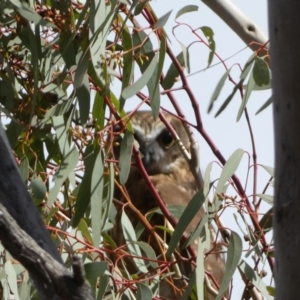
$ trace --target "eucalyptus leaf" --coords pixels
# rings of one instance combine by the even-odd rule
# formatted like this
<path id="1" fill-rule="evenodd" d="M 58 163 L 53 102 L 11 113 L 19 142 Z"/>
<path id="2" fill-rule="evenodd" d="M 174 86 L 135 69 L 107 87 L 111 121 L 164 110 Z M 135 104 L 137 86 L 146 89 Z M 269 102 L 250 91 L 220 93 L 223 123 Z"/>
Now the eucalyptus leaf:
<path id="1" fill-rule="evenodd" d="M 134 138 L 131 132 L 127 130 L 126 130 L 121 142 L 120 151 L 119 165 L 120 173 L 120 182 L 121 184 L 125 184 L 127 180 L 129 174 L 131 163 L 131 159 L 133 143 L 134 143 Z"/>
<path id="2" fill-rule="evenodd" d="M 229 75 L 231 70 L 231 68 L 230 67 L 224 74 L 219 81 L 214 91 L 210 101 L 210 102 L 207 113 L 208 112 L 209 114 L 213 107 L 213 104 L 217 99 L 225 83 L 225 82 Z"/>
<path id="3" fill-rule="evenodd" d="M 102 225 L 102 203 L 103 199 L 102 194 L 103 194 L 104 178 L 104 157 L 102 149 L 97 149 L 97 152 L 95 162 L 93 169 L 91 180 L 91 187 L 90 185 L 91 193 L 90 191 L 91 199 L 91 219 L 92 229 L 93 243 L 95 247 L 98 247 L 100 242 L 101 229 Z"/>
<path id="4" fill-rule="evenodd" d="M 81 86 L 76 89 L 76 93 L 78 100 L 79 105 L 79 109 L 81 125 L 84 126 L 85 126 L 89 115 L 90 109 L 90 92 L 88 76 L 85 74 L 83 78 L 83 81 Z"/>
<path id="5" fill-rule="evenodd" d="M 238 267 L 240 272 L 245 275 L 247 279 L 251 281 L 251 282 L 268 300 L 272 300 L 274 299 L 269 293 L 266 286 L 263 281 L 253 269 L 246 261 L 242 260 Z"/>
<path id="6" fill-rule="evenodd" d="M 124 237 L 127 243 L 127 246 L 129 250 L 129 253 L 135 257 L 132 258 L 140 272 L 147 273 L 148 273 L 148 269 L 147 269 L 143 260 L 143 259 L 137 257 L 142 257 L 141 251 L 139 247 L 136 243 L 137 240 L 135 232 L 131 222 L 130 221 L 124 210 L 122 213 L 121 219 L 121 223 Z"/>
<path id="7" fill-rule="evenodd" d="M 43 200 L 45 198 L 47 190 L 45 185 L 41 178 L 37 177 L 31 181 L 30 187 L 32 191 L 33 197 L 39 200 Z"/>
<path id="8" fill-rule="evenodd" d="M 273 195 L 261 194 L 256 194 L 256 196 L 260 197 L 262 199 L 267 203 L 271 205 L 275 204 L 274 203 L 274 197 Z"/>
<path id="9" fill-rule="evenodd" d="M 151 300 L 152 298 L 152 293 L 148 286 L 146 284 L 142 283 L 138 283 L 137 286 L 137 299 L 144 300 Z"/>
<path id="10" fill-rule="evenodd" d="M 200 28 L 200 29 L 203 33 L 207 39 L 208 41 L 210 51 L 209 54 L 208 61 L 208 65 L 209 67 L 213 59 L 215 52 L 216 46 L 214 38 L 214 34 L 213 30 L 209 27 L 205 26 L 201 27 Z"/>
<path id="11" fill-rule="evenodd" d="M 164 27 L 166 24 L 172 12 L 172 10 L 168 12 L 161 17 L 157 20 L 153 27 L 153 29 L 158 29 L 156 28 Z"/>
<path id="12" fill-rule="evenodd" d="M 263 111 L 265 109 L 274 102 L 273 101 L 272 95 L 261 107 L 256 113 L 256 115 Z"/>
<path id="13" fill-rule="evenodd" d="M 255 61 L 253 69 L 253 77 L 256 84 L 257 85 L 261 87 L 261 86 L 268 85 L 270 82 L 270 72 L 268 66 L 268 65 L 264 59 L 264 58 L 257 56 L 255 59 Z"/>
<path id="14" fill-rule="evenodd" d="M 50 206 L 54 203 L 62 185 L 68 177 L 71 172 L 73 171 L 77 164 L 79 159 L 79 155 L 77 149 L 73 148 L 66 156 L 59 167 L 55 174 L 53 179 L 54 181 L 54 187 L 50 190 L 49 194 L 48 201 L 47 201 Z"/>
<path id="15" fill-rule="evenodd" d="M 196 11 L 198 11 L 199 7 L 198 9 L 198 6 L 194 5 L 188 5 L 184 7 L 177 12 L 175 19 L 176 19 L 183 15 L 184 14 Z"/>
<path id="16" fill-rule="evenodd" d="M 186 228 L 196 214 L 201 208 L 204 202 L 205 198 L 203 194 L 203 191 L 198 191 L 188 204 L 180 219 L 179 220 L 174 232 L 169 243 L 169 246 L 166 255 L 168 257 L 172 254 L 181 238 Z"/>
<path id="17" fill-rule="evenodd" d="M 252 92 L 255 85 L 254 77 L 253 76 L 253 72 L 251 72 L 246 88 L 244 96 L 242 100 L 242 102 L 239 109 L 237 117 L 237 122 L 239 121 L 245 109 L 248 102 L 250 96 Z"/>
<path id="18" fill-rule="evenodd" d="M 244 152 L 242 149 L 237 149 L 230 157 L 225 164 L 218 183 L 217 186 L 215 194 L 220 193 L 221 193 L 223 188 L 225 184 L 232 176 L 235 172 L 239 165 L 243 156 Z"/>
<path id="19" fill-rule="evenodd" d="M 232 231 L 231 234 L 229 242 L 227 257 L 225 267 L 224 276 L 220 285 L 220 287 L 216 300 L 220 300 L 228 288 L 230 283 L 232 279 L 232 277 L 240 261 L 242 253 L 242 241 L 238 234 Z"/>
<path id="20" fill-rule="evenodd" d="M 135 95 L 137 92 L 141 91 L 143 87 L 145 87 L 153 75 L 156 69 L 158 61 L 158 54 L 156 54 L 152 59 L 152 60 L 145 72 L 142 75 L 135 83 L 130 86 L 128 86 L 124 89 L 122 93 L 122 97 L 126 99 L 131 97 Z"/>

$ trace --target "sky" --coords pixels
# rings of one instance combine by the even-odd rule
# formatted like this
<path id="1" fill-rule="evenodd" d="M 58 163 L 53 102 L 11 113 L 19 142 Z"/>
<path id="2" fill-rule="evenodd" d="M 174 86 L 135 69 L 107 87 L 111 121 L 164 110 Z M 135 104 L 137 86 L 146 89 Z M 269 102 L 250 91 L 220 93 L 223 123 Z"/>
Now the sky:
<path id="1" fill-rule="evenodd" d="M 241 100 L 239 95 L 237 94 L 223 113 L 216 118 L 214 116 L 220 106 L 233 89 L 233 85 L 227 81 L 211 113 L 207 114 L 207 109 L 214 90 L 219 80 L 226 71 L 221 64 L 214 66 L 219 60 L 214 59 L 212 65 L 208 70 L 197 73 L 188 77 L 188 81 L 199 102 L 199 106 L 205 129 L 226 159 L 237 149 L 241 148 L 252 156 L 252 149 L 249 131 L 244 115 L 237 124 L 236 119 Z M 159 18 L 172 9 L 172 13 L 165 27 L 170 39 L 173 52 L 177 55 L 181 50 L 180 45 L 176 38 L 187 47 L 195 38 L 187 27 L 181 26 L 175 30 L 176 39 L 172 33 L 172 28 L 176 25 L 175 16 L 179 9 L 191 4 L 199 7 L 198 11 L 181 16 L 179 22 L 191 25 L 194 29 L 205 25 L 213 29 L 216 46 L 216 52 L 224 59 L 231 58 L 225 61 L 229 67 L 235 64 L 239 64 L 243 67 L 252 53 L 250 49 L 245 49 L 245 44 L 230 28 L 201 1 L 161 0 L 149 2 Z M 274 150 L 272 105 L 256 116 L 256 112 L 269 98 L 272 92 L 268 91 L 253 92 L 247 105 L 254 136 L 257 155 L 257 162 L 262 165 L 274 167 Z M 257 0 L 236 0 L 232 2 L 257 24 L 268 37 L 267 1 Z M 191 73 L 206 69 L 209 50 L 203 45 L 197 43 L 190 47 L 191 67 Z M 244 186 L 247 182 L 247 190 L 248 196 L 252 194 L 253 177 L 251 171 L 247 181 L 248 156 L 245 155 L 236 173 Z M 203 172 L 209 163 L 216 160 L 214 155 L 202 137 L 197 134 L 200 146 L 201 168 Z M 175 97 L 189 120 L 194 120 L 192 107 L 187 96 L 184 92 L 175 92 Z M 271 176 L 263 168 L 259 167 L 258 172 L 258 193 L 262 193 L 263 189 Z M 224 215 L 224 221 L 227 226 L 241 234 L 240 230 L 233 219 L 232 211 Z M 231 299 L 240 299 L 244 285 L 239 280 L 235 279 L 234 293 Z M 136 99 L 132 98 L 127 100 L 125 108 L 127 111 L 132 109 L 140 102 Z M 220 176 L 221 168 L 214 163 L 211 179 L 216 179 Z M 174 111 L 167 98 L 162 98 L 162 106 Z M 237 80 L 240 74 L 237 67 L 234 67 L 231 74 Z M 262 211 L 269 209 L 269 205 L 262 205 Z M 269 188 L 266 194 L 273 194 L 273 189 Z M 265 284 L 269 284 L 268 280 L 264 280 Z M 235 195 L 233 189 L 231 195 Z"/>

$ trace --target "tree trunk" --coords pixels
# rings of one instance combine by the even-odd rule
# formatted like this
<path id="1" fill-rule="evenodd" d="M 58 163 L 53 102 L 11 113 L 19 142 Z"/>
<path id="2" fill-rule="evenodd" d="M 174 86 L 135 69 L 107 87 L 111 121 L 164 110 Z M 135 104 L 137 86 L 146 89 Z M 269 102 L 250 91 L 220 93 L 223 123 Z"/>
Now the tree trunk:
<path id="1" fill-rule="evenodd" d="M 275 191 L 274 224 L 275 253 L 276 265 L 275 279 L 276 287 L 276 298 L 288 300 L 291 299 L 299 299 L 300 275 L 299 277 L 300 255 L 300 162 L 300 84 L 299 80 L 300 68 L 300 61 L 299 57 L 300 41 L 298 34 L 300 30 L 300 19 L 299 15 L 300 7 L 300 2 L 291 0 L 269 0 L 269 25 L 271 50 L 271 60 L 273 87 L 274 113 L 275 135 Z"/>

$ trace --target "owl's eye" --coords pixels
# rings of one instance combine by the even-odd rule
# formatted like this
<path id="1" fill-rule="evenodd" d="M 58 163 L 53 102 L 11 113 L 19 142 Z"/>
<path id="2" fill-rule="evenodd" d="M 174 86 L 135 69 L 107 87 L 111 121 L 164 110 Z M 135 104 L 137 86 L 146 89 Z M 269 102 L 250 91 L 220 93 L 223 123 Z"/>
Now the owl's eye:
<path id="1" fill-rule="evenodd" d="M 169 131 L 166 131 L 162 133 L 159 137 L 159 142 L 162 147 L 166 149 L 168 149 L 172 147 L 175 143 L 175 140 L 172 135 Z"/>

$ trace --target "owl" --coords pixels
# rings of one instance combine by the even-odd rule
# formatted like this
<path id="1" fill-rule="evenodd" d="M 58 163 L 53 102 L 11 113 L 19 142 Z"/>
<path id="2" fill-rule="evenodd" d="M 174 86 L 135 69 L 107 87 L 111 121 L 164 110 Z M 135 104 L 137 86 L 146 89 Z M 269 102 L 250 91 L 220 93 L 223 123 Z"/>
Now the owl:
<path id="1" fill-rule="evenodd" d="M 134 130 L 134 137 L 138 144 L 143 165 L 152 183 L 166 206 L 186 206 L 198 190 L 197 184 L 189 167 L 189 163 L 183 155 L 175 139 L 160 119 L 154 120 L 150 111 L 137 111 L 130 120 Z M 149 216 L 158 206 L 152 193 L 140 170 L 135 164 L 135 160 L 132 156 L 132 164 L 127 182 L 124 189 L 117 189 L 114 196 L 116 203 L 117 213 L 115 225 L 109 234 L 119 247 L 126 244 L 120 222 L 122 208 L 125 198 L 129 198 L 133 206 L 144 216 Z M 160 283 L 159 296 L 163 299 L 181 299 L 194 268 L 187 251 L 178 248 L 174 255 L 175 260 L 179 257 L 178 263 L 171 266 L 165 273 L 174 275 L 165 275 Z M 223 277 L 225 262 L 220 252 L 222 248 L 217 245 L 205 259 L 204 263 L 206 271 L 209 271 L 219 285 Z M 161 213 L 152 213 L 149 222 L 153 231 L 168 245 L 170 238 L 167 228 L 171 230 L 169 224 Z M 164 113 L 165 118 L 174 129 L 185 148 L 189 151 L 190 147 L 189 138 L 181 121 L 168 113 Z M 154 249 L 158 259 L 162 260 L 162 247 L 149 231 L 144 229 L 138 239 L 147 243 Z M 140 218 L 135 211 L 127 205 L 125 211 L 134 227 L 140 227 Z M 186 234 L 191 233 L 196 227 L 205 213 L 202 207 L 186 229 Z M 125 262 L 128 271 L 133 274 L 137 272 L 136 266 L 128 258 Z M 215 299 L 215 295 L 208 292 L 205 299 L 210 300 Z M 191 245 L 196 254 L 198 240 Z M 209 225 L 213 242 L 215 230 Z M 115 154 L 118 159 L 119 148 L 115 148 Z M 115 262 L 119 260 L 112 257 Z M 178 278 L 178 269 L 180 274 Z"/>

